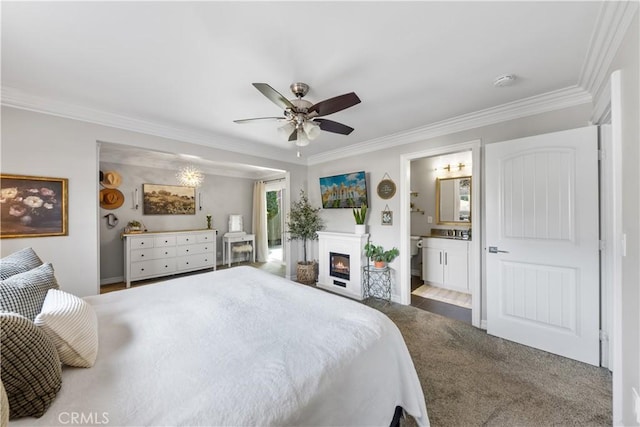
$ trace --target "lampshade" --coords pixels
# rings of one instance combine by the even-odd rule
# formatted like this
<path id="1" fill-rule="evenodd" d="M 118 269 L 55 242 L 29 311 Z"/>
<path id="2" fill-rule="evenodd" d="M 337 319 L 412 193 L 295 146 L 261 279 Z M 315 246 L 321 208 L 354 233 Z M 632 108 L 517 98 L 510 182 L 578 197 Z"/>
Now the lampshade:
<path id="1" fill-rule="evenodd" d="M 184 186 L 199 187 L 203 181 L 205 175 L 193 165 L 189 165 L 180 169 L 176 176 L 179 183 Z"/>
<path id="2" fill-rule="evenodd" d="M 309 140 L 311 140 L 315 139 L 319 135 L 321 131 L 320 127 L 317 123 L 310 121 L 305 121 L 303 125 L 304 132 L 305 132 Z"/>
<path id="3" fill-rule="evenodd" d="M 295 124 L 294 126 L 293 122 L 289 121 L 284 125 L 280 127 L 277 129 L 278 133 L 284 140 L 288 140 L 288 139 L 295 129 Z"/>
<path id="4" fill-rule="evenodd" d="M 298 129 L 297 134 L 297 138 L 295 142 L 296 146 L 303 147 L 309 145 L 310 141 L 306 134 L 302 129 Z"/>

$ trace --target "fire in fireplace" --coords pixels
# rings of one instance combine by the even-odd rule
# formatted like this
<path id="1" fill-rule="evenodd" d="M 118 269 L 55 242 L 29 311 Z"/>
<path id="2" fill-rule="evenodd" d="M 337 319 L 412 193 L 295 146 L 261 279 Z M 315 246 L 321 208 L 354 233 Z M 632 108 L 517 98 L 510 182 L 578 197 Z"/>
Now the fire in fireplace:
<path id="1" fill-rule="evenodd" d="M 347 254 L 342 254 L 338 253 L 330 252 L 330 276 L 340 278 L 346 280 L 350 280 L 350 256 Z"/>

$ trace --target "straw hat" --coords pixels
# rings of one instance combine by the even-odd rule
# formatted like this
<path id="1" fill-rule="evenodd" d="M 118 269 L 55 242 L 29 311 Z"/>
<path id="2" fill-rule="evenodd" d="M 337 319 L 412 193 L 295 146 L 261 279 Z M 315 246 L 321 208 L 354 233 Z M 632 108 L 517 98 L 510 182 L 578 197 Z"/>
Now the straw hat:
<path id="1" fill-rule="evenodd" d="M 119 208 L 123 204 L 124 200 L 124 196 L 122 192 L 116 189 L 102 189 L 100 192 L 100 204 L 101 208 L 106 209 L 114 209 Z"/>
<path id="2" fill-rule="evenodd" d="M 105 171 L 102 175 L 101 185 L 106 188 L 112 189 L 117 187 L 121 184 L 122 180 L 121 175 L 114 171 Z"/>

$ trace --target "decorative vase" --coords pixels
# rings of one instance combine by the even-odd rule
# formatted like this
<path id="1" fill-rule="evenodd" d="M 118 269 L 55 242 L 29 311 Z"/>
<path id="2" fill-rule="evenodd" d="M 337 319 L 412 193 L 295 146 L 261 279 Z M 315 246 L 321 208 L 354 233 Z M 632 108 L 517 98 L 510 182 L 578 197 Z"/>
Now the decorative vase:
<path id="1" fill-rule="evenodd" d="M 384 261 L 374 261 L 374 267 L 380 269 L 386 267 L 386 262 Z"/>
<path id="2" fill-rule="evenodd" d="M 359 234 L 359 235 L 367 233 L 366 232 L 366 224 L 356 224 L 355 227 L 355 234 Z"/>

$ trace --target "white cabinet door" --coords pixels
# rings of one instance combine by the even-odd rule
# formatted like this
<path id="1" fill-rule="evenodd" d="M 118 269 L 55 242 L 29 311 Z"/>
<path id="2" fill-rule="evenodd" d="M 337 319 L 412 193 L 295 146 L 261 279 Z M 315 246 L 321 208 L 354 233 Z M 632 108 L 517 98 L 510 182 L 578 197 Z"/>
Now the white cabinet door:
<path id="1" fill-rule="evenodd" d="M 443 282 L 445 287 L 462 292 L 469 292 L 468 279 L 468 244 L 462 241 L 460 247 L 452 247 L 447 249 L 444 254 L 444 278 Z"/>
<path id="2" fill-rule="evenodd" d="M 440 249 L 431 247 L 423 246 L 422 250 L 423 258 L 423 281 L 436 285 L 443 285 L 443 251 Z"/>

